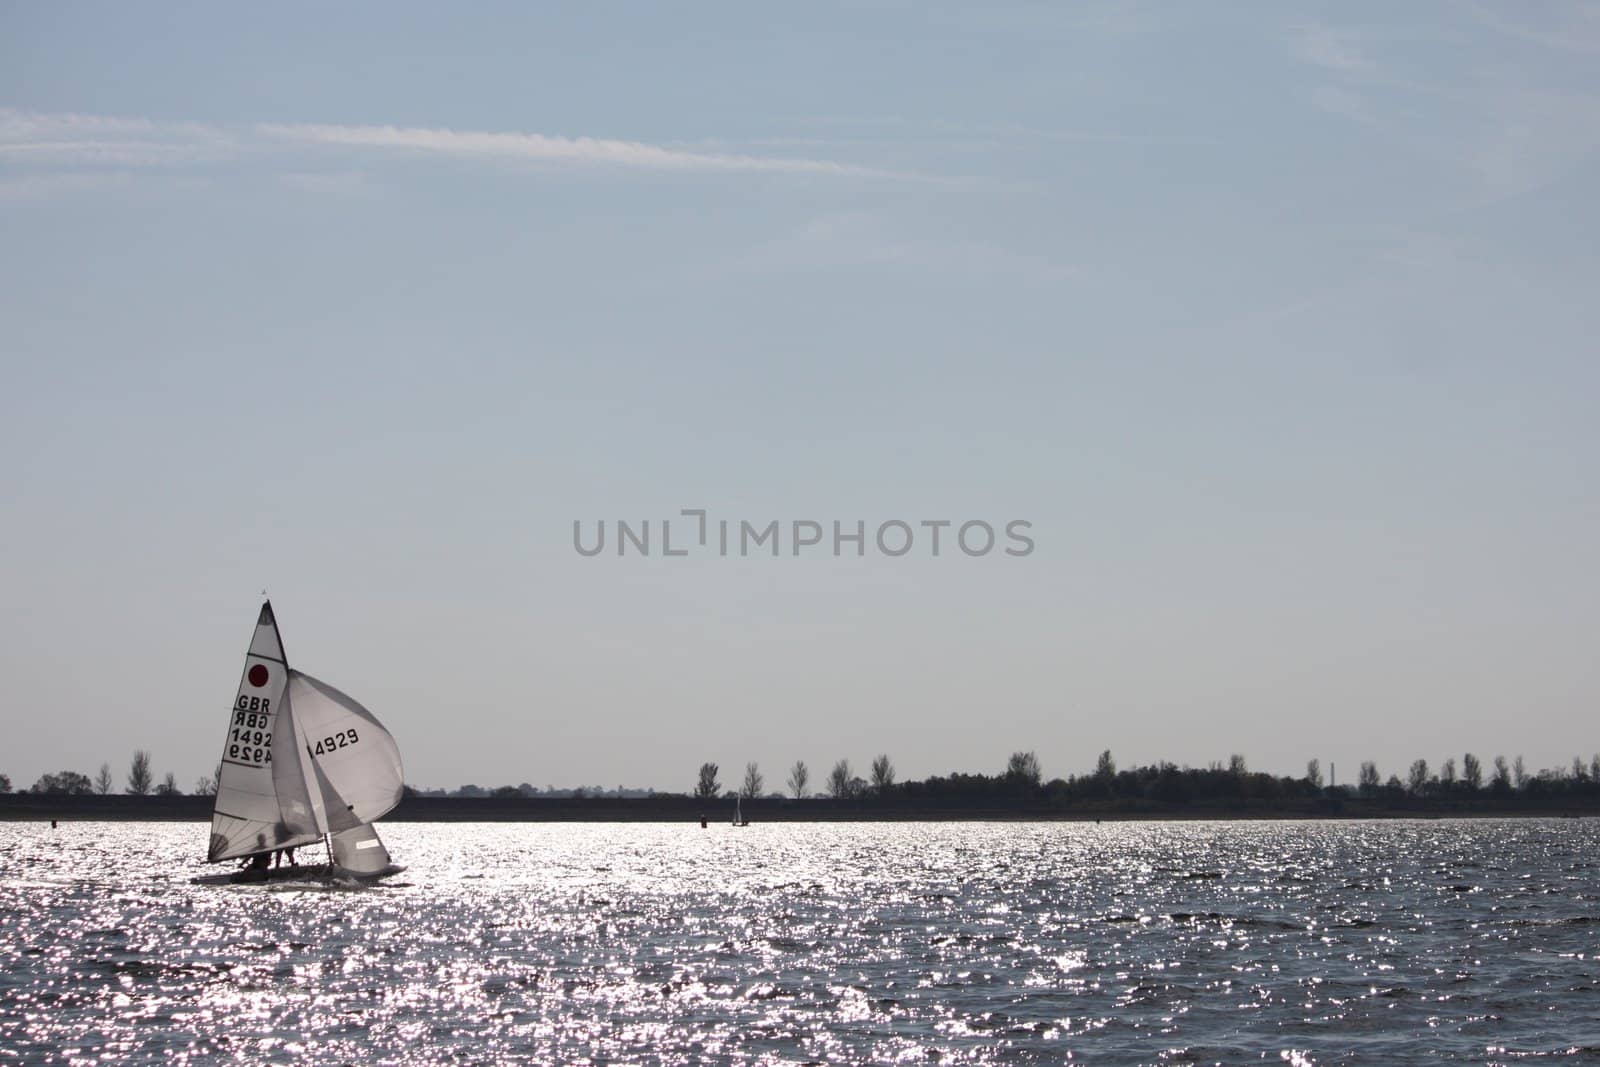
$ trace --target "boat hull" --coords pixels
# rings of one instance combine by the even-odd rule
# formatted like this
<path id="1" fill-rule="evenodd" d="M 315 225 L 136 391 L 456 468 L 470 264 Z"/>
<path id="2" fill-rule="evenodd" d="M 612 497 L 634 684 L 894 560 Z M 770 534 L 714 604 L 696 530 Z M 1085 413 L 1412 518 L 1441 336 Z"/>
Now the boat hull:
<path id="1" fill-rule="evenodd" d="M 285 866 L 263 869 L 248 869 L 197 877 L 192 880 L 194 884 L 215 885 L 242 885 L 287 882 L 312 882 L 353 881 L 363 883 L 375 882 L 405 871 L 405 866 L 392 864 L 379 871 L 371 873 L 356 873 L 328 864 L 307 864 L 295 866 Z"/>

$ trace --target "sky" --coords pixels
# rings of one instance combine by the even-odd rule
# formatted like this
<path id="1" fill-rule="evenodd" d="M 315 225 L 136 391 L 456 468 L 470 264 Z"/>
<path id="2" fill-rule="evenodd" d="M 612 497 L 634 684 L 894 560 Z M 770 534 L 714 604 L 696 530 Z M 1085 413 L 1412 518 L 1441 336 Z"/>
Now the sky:
<path id="1" fill-rule="evenodd" d="M 691 788 L 705 760 L 730 784 L 755 760 L 774 789 L 799 758 L 818 783 L 835 760 L 890 755 L 902 778 L 1002 769 L 1010 752 L 1035 750 L 1047 778 L 1091 771 L 1097 755 L 1202 766 L 1240 752 L 1254 769 L 1299 775 L 1312 757 L 1349 782 L 1368 758 L 1386 775 L 1469 751 L 1551 766 L 1600 750 L 1600 497 L 1600 301 L 1600 4 L 1240 4 L 476 5 L 445 18 L 433 4 L 170 6 L 0 3 L 0 673 L 6 678 L 0 768 L 20 788 L 50 770 L 124 769 L 136 747 L 186 787 L 213 768 L 263 589 L 272 597 L 290 662 L 359 699 L 395 733 L 412 784 Z M 780 552 L 661 554 L 661 522 L 681 546 L 697 519 L 780 523 Z M 978 520 L 1000 532 L 988 554 L 952 550 L 953 531 Z M 615 554 L 617 520 L 653 526 L 652 553 Z M 865 553 L 831 551 L 832 522 L 866 524 Z M 900 520 L 914 536 L 904 556 L 879 552 L 873 531 Z M 828 531 L 821 548 L 791 551 L 794 521 Z M 605 520 L 613 543 L 591 558 L 574 546 Z M 1011 521 L 1025 522 L 1032 551 L 1006 555 Z M 950 521 L 937 557 L 922 521 Z"/>

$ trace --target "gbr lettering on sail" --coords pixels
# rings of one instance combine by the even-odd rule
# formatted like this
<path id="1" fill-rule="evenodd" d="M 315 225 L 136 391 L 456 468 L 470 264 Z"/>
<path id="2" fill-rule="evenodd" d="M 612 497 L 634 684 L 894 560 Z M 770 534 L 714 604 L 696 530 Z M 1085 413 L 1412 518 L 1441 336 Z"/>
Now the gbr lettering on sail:
<path id="1" fill-rule="evenodd" d="M 227 759 L 254 766 L 265 766 L 271 764 L 271 742 L 272 716 L 271 701 L 269 697 L 251 695 L 241 692 L 238 697 L 229 737 Z"/>

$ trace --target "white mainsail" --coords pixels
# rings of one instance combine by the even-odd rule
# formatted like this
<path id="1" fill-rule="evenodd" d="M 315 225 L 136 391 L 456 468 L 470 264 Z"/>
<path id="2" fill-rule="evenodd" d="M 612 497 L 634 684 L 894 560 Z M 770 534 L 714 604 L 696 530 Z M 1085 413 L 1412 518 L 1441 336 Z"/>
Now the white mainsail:
<path id="1" fill-rule="evenodd" d="M 219 788 L 210 857 L 212 861 L 311 842 L 331 834 L 330 849 L 336 865 L 355 874 L 378 873 L 389 866 L 389 856 L 369 823 L 396 807 L 403 794 L 403 769 L 395 740 L 370 712 L 348 696 L 310 676 L 287 667 L 270 605 L 265 605 L 254 638 L 224 754 L 223 785 L 229 790 L 227 805 Z M 271 695 L 246 693 L 246 689 L 271 689 Z M 239 749 L 240 729 L 249 748 Z M 258 670 L 256 660 L 267 660 L 264 670 Z"/>
<path id="2" fill-rule="evenodd" d="M 273 735 L 290 677 L 271 603 L 263 604 L 244 661 L 244 676 L 239 679 L 239 691 L 228 714 L 228 734 L 222 745 L 222 771 L 217 780 L 217 800 L 211 816 L 211 846 L 205 858 L 213 863 L 271 849 L 306 844 L 317 839 L 317 834 L 297 833 L 284 825 L 278 810 L 278 793 L 273 784 L 272 764 Z"/>

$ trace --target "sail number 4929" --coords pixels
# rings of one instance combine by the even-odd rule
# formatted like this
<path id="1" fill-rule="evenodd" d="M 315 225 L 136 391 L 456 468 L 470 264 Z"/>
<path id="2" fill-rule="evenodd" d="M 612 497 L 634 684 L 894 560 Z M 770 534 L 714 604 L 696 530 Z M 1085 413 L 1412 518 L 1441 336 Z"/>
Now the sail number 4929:
<path id="1" fill-rule="evenodd" d="M 253 729 L 246 726 L 237 726 L 230 732 L 230 742 L 228 748 L 228 758 L 241 762 L 260 766 L 271 764 L 271 733 L 260 729 Z"/>
<path id="2" fill-rule="evenodd" d="M 359 742 L 356 729 L 351 727 L 319 740 L 313 745 L 307 744 L 308 752 L 313 756 L 323 755 Z"/>

